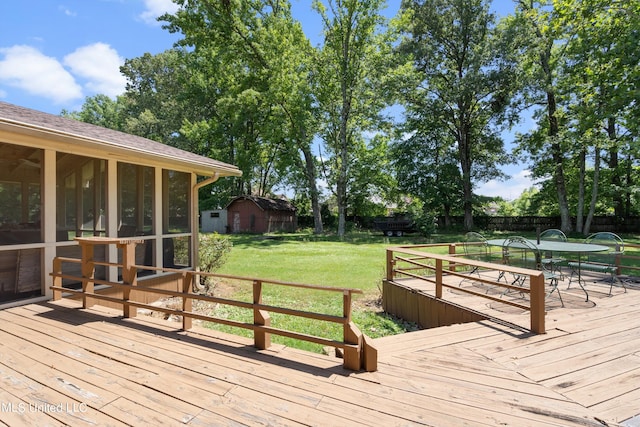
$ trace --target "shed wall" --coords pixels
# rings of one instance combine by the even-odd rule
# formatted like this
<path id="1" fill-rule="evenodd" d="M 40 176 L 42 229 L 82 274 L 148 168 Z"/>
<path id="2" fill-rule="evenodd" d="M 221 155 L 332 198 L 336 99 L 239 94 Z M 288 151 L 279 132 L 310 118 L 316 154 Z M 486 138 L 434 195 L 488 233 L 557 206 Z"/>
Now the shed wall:
<path id="1" fill-rule="evenodd" d="M 201 212 L 201 226 L 202 232 L 206 232 L 209 233 L 214 232 L 222 234 L 229 232 L 228 223 L 228 214 L 227 210 L 223 209 L 216 210 L 207 210 Z"/>

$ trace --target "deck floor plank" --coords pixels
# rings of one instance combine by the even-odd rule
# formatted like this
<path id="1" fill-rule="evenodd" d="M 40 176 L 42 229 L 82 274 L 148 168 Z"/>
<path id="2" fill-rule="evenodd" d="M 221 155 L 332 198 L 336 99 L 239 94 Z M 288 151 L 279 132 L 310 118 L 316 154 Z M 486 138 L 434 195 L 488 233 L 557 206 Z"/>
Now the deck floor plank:
<path id="1" fill-rule="evenodd" d="M 175 420 L 182 422 L 195 416 L 201 409 L 196 406 L 178 399 L 163 398 L 160 403 L 154 390 L 162 391 L 170 389 L 184 393 L 184 386 L 173 378 L 167 379 L 165 375 L 157 375 L 144 371 L 132 369 L 130 365 L 121 364 L 110 359 L 91 357 L 91 361 L 85 357 L 75 359 L 81 352 L 68 346 L 63 340 L 58 343 L 47 343 L 60 353 L 48 349 L 42 346 L 47 339 L 21 331 L 21 335 L 28 337 L 39 343 L 38 347 L 31 342 L 22 342 L 19 346 L 23 352 L 23 357 L 28 359 L 30 354 L 37 354 L 39 358 L 46 360 L 46 364 L 67 375 L 72 375 L 74 379 L 69 381 L 78 382 L 80 377 L 85 381 L 105 390 L 117 389 L 120 396 L 124 396 L 134 404 L 147 408 L 154 412 L 172 414 Z M 195 389 L 197 398 L 208 393 L 201 393 L 201 389 Z M 10 345 L 13 340 L 5 340 L 5 345 Z M 89 400 L 83 399 L 84 403 L 91 404 Z M 124 403 L 120 402 L 117 406 L 124 407 Z M 27 366 L 39 366 L 32 363 Z"/>
<path id="2" fill-rule="evenodd" d="M 1 412 L 0 421 L 1 426 L 13 425 L 34 426 L 57 426 L 61 427 L 66 424 L 53 418 L 47 412 L 41 411 L 36 411 L 29 407 L 29 403 L 18 396 L 11 394 L 4 390 L 0 390 L 0 400 L 4 405 Z M 2 373 L 4 379 L 5 372 Z"/>
<path id="3" fill-rule="evenodd" d="M 196 426 L 227 425 L 330 426 L 335 425 L 400 426 L 404 425 L 455 426 L 602 426 L 601 420 L 611 425 L 640 414 L 640 345 L 638 311 L 640 307 L 640 289 L 631 287 L 626 295 L 615 288 L 613 297 L 606 296 L 605 286 L 588 287 L 596 306 L 585 305 L 579 289 L 566 291 L 571 306 L 561 310 L 556 301 L 549 301 L 546 334 L 535 335 L 508 324 L 527 325 L 528 315 L 502 306 L 481 304 L 478 309 L 505 319 L 507 323 L 485 321 L 439 328 L 373 340 L 378 350 L 378 371 L 369 373 L 344 370 L 340 359 L 275 345 L 266 351 L 253 348 L 251 340 L 197 327 L 181 333 L 180 324 L 142 315 L 124 320 L 121 313 L 97 306 L 84 311 L 76 301 L 45 302 L 0 310 L 0 401 L 25 404 L 41 402 L 87 404 L 87 412 L 58 414 L 41 412 L 0 414 L 0 425 L 189 425 Z M 464 294 L 455 288 L 446 297 L 464 300 Z"/>

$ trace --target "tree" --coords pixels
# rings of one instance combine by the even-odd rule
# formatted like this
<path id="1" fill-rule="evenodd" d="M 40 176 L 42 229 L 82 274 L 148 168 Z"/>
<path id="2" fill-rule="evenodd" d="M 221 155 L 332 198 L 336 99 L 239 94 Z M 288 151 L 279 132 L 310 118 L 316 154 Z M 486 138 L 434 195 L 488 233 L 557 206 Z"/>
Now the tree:
<path id="1" fill-rule="evenodd" d="M 328 0 L 328 9 L 320 0 L 314 0 L 313 6 L 322 16 L 325 35 L 325 43 L 319 55 L 315 71 L 315 91 L 317 104 L 321 120 L 320 135 L 330 156 L 330 165 L 325 170 L 331 174 L 329 181 L 334 184 L 338 211 L 338 236 L 344 236 L 348 201 L 348 186 L 355 148 L 364 131 L 375 129 L 379 113 L 383 106 L 383 99 L 372 90 L 382 71 L 371 66 L 379 61 L 375 57 L 377 53 L 377 31 L 384 20 L 379 13 L 384 0 Z"/>
<path id="2" fill-rule="evenodd" d="M 521 139 L 521 149 L 532 154 L 531 163 L 532 176 L 540 178 L 550 172 L 555 184 L 561 221 L 561 228 L 566 234 L 573 229 L 571 219 L 564 172 L 567 167 L 568 140 L 563 132 L 561 111 L 559 105 L 557 82 L 559 63 L 562 51 L 558 46 L 561 36 L 548 3 L 529 0 L 518 0 L 515 14 L 502 21 L 509 36 L 508 50 L 516 54 L 522 81 L 522 94 L 527 107 L 535 105 L 543 108 L 537 112 L 536 118 L 541 119 L 544 115 L 544 122 L 527 137 Z"/>
<path id="3" fill-rule="evenodd" d="M 445 131 L 438 127 L 432 122 L 427 122 L 410 117 L 404 127 L 413 131 L 407 137 L 399 138 L 392 146 L 392 159 L 400 191 L 406 192 L 422 201 L 424 210 L 430 212 L 443 212 L 445 227 L 451 226 L 451 216 L 462 211 L 462 201 L 463 197 L 462 180 L 455 150 L 451 144 Z"/>
<path id="4" fill-rule="evenodd" d="M 80 110 L 74 112 L 63 110 L 60 114 L 65 117 L 115 130 L 126 131 L 125 119 L 126 115 L 124 102 L 121 97 L 114 99 L 102 94 L 99 94 L 92 97 L 87 97 Z"/>
<path id="5" fill-rule="evenodd" d="M 496 167 L 509 161 L 498 133 L 507 118 L 507 108 L 511 95 L 513 79 L 497 54 L 493 22 L 493 15 L 489 13 L 489 1 L 475 0 L 404 0 L 401 7 L 404 18 L 404 28 L 408 36 L 402 43 L 400 51 L 413 61 L 416 77 L 412 80 L 417 83 L 407 94 L 404 101 L 408 116 L 416 123 L 423 121 L 432 123 L 432 127 L 438 127 L 446 130 L 446 134 L 440 135 L 442 146 L 455 147 L 461 175 L 465 230 L 473 229 L 473 184 L 505 175 Z"/>
<path id="6" fill-rule="evenodd" d="M 381 216 L 387 214 L 386 201 L 398 201 L 397 183 L 392 175 L 389 154 L 388 155 L 389 145 L 388 137 L 378 133 L 369 141 L 362 140 L 354 148 L 354 159 L 351 169 L 348 186 L 348 206 L 354 216 Z"/>
<path id="7" fill-rule="evenodd" d="M 166 15 L 161 18 L 168 23 L 165 27 L 174 32 L 180 32 L 185 36 L 179 45 L 194 47 L 200 69 L 199 76 L 206 77 L 201 90 L 211 93 L 208 82 L 222 77 L 226 82 L 214 85 L 211 99 L 217 100 L 209 109 L 209 117 L 203 117 L 201 124 L 190 123 L 191 135 L 202 142 L 213 136 L 219 140 L 226 140 L 226 147 L 247 148 L 236 152 L 246 154 L 234 159 L 245 172 L 256 166 L 261 166 L 248 175 L 258 178 L 243 191 L 267 193 L 294 170 L 302 170 L 307 183 L 307 192 L 311 199 L 316 232 L 322 231 L 315 161 L 311 148 L 315 125 L 312 113 L 312 99 L 310 88 L 310 61 L 313 56 L 310 44 L 299 24 L 292 19 L 289 2 L 282 0 L 255 0 L 215 2 L 179 0 L 181 8 L 175 15 Z"/>
<path id="8" fill-rule="evenodd" d="M 186 78 L 189 74 L 188 67 L 188 58 L 190 53 L 185 50 L 176 48 L 167 50 L 155 55 L 147 53 L 140 57 L 126 60 L 124 65 L 120 69 L 123 75 L 127 78 L 126 89 L 124 96 L 124 106 L 126 110 L 126 127 L 129 132 L 173 146 L 190 149 L 186 143 L 184 136 L 179 131 L 184 121 L 192 119 L 195 112 L 194 108 L 188 108 L 189 102 L 185 88 L 187 84 Z"/>
<path id="9" fill-rule="evenodd" d="M 628 167 L 637 157 L 632 143 L 637 137 L 637 128 L 633 114 L 637 101 L 634 90 L 640 79 L 637 64 L 640 59 L 637 29 L 640 24 L 640 6 L 637 2 L 565 0 L 553 2 L 558 24 L 566 39 L 563 73 L 559 84 L 565 92 L 574 133 L 582 140 L 580 183 L 584 183 L 586 169 L 584 165 L 587 147 L 591 148 L 593 155 L 592 197 L 586 221 L 582 230 L 582 199 L 579 200 L 576 230 L 588 234 L 590 221 L 596 209 L 596 200 L 609 199 L 617 219 L 630 215 L 630 199 L 635 187 Z M 600 157 L 606 161 L 607 170 L 603 171 L 608 181 L 600 185 Z"/>

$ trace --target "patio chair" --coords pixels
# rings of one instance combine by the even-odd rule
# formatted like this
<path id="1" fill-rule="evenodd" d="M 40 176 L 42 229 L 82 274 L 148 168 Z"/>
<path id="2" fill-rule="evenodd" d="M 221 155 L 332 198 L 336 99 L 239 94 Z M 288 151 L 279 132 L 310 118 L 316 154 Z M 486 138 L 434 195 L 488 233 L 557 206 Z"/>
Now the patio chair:
<path id="1" fill-rule="evenodd" d="M 474 232 L 468 232 L 465 236 L 465 240 L 463 241 L 464 257 L 466 259 L 489 262 L 490 258 L 490 251 L 485 238 L 480 233 Z M 468 274 L 476 274 L 480 276 L 478 266 L 469 266 L 471 269 Z"/>
<path id="2" fill-rule="evenodd" d="M 577 274 L 579 285 L 585 290 L 581 282 L 583 280 L 581 275 L 582 271 L 589 271 L 595 273 L 601 273 L 607 276 L 610 285 L 609 296 L 612 296 L 612 289 L 614 284 L 621 285 L 626 293 L 627 290 L 624 282 L 619 279 L 620 256 L 624 253 L 624 240 L 614 233 L 610 232 L 600 232 L 589 235 L 585 240 L 585 243 L 604 246 L 608 248 L 606 251 L 592 252 L 588 253 L 584 261 L 574 261 L 567 263 L 572 270 L 568 286 L 569 289 L 574 276 Z"/>
<path id="3" fill-rule="evenodd" d="M 490 248 L 484 236 L 476 232 L 467 232 L 463 242 L 464 258 L 478 261 L 491 262 L 491 257 L 492 257 Z M 480 268 L 477 266 L 469 266 L 468 264 L 469 271 L 467 272 L 468 276 L 475 274 L 480 278 Z M 460 281 L 459 286 L 462 286 L 466 281 L 471 280 L 469 277 L 465 277 Z M 488 292 L 489 288 L 485 291 Z"/>
<path id="4" fill-rule="evenodd" d="M 550 270 L 556 272 L 563 278 L 564 276 L 562 273 L 561 266 L 566 264 L 566 258 L 556 255 L 549 251 L 547 251 L 542 254 L 543 256 L 541 262 L 547 265 Z M 567 242 L 567 238 L 564 232 L 558 229 L 545 229 L 540 235 L 540 241 L 558 241 Z"/>
<path id="5" fill-rule="evenodd" d="M 546 282 L 550 285 L 551 289 L 547 295 L 548 298 L 554 291 L 558 294 L 562 307 L 565 307 L 558 286 L 559 274 L 550 269 L 550 264 L 542 263 L 542 255 L 540 251 L 534 243 L 520 236 L 514 236 L 507 239 L 505 243 L 506 261 L 509 265 L 532 270 L 542 271 Z M 514 279 L 512 284 L 521 287 L 525 287 L 527 279 L 531 276 L 527 274 L 514 273 Z M 503 295 L 510 291 L 506 290 Z"/>

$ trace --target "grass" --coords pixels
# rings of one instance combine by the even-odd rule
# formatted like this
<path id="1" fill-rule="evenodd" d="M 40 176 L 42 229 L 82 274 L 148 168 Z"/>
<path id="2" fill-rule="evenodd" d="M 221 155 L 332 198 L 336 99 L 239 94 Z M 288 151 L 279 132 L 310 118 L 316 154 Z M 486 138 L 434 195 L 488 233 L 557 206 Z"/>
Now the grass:
<path id="1" fill-rule="evenodd" d="M 363 290 L 363 295 L 356 295 L 353 307 L 353 320 L 364 333 L 373 338 L 405 332 L 417 327 L 383 313 L 380 306 L 382 281 L 385 274 L 386 248 L 390 246 L 431 243 L 460 242 L 464 240 L 464 233 L 450 233 L 433 236 L 429 239 L 413 236 L 387 238 L 379 233 L 355 232 L 341 240 L 335 235 L 316 236 L 308 233 L 273 235 L 227 235 L 234 245 L 224 265 L 218 272 L 238 276 Z M 263 300 L 267 304 L 326 314 L 342 315 L 342 294 L 270 285 L 264 285 Z M 321 337 L 342 340 L 342 330 L 339 325 L 275 313 L 271 313 L 272 326 Z M 214 287 L 214 294 L 242 301 L 252 302 L 252 288 L 250 283 L 236 283 L 225 280 Z M 215 308 L 214 316 L 252 323 L 253 315 L 251 310 L 221 305 Z M 319 353 L 324 350 L 316 344 L 273 335 L 272 342 Z M 252 338 L 252 331 L 210 323 L 207 327 Z M 505 233 L 484 234 L 488 238 L 504 237 Z M 638 243 L 636 236 L 627 236 L 624 241 Z M 526 237 L 535 238 L 535 233 L 528 233 Z"/>
<path id="2" fill-rule="evenodd" d="M 382 313 L 380 306 L 382 280 L 385 274 L 386 248 L 393 245 L 427 243 L 427 240 L 416 237 L 388 238 L 378 233 L 351 233 L 343 241 L 332 235 L 292 234 L 267 236 L 255 235 L 230 235 L 233 246 L 225 264 L 218 272 L 238 276 L 363 290 L 363 294 L 355 296 L 353 320 L 363 332 L 371 337 L 376 337 L 400 333 L 416 327 Z M 264 303 L 333 315 L 342 315 L 342 294 L 270 285 L 264 285 Z M 272 313 L 272 325 L 294 331 L 338 340 L 342 340 L 341 325 Z M 252 290 L 250 284 L 231 283 L 226 281 L 216 286 L 215 292 L 233 294 L 232 298 L 244 301 L 252 301 Z M 219 305 L 214 315 L 246 322 L 252 322 L 252 311 L 245 309 Z M 317 352 L 323 351 L 320 345 L 272 335 L 273 342 Z M 252 331 L 215 324 L 211 324 L 211 328 L 251 337 Z"/>

